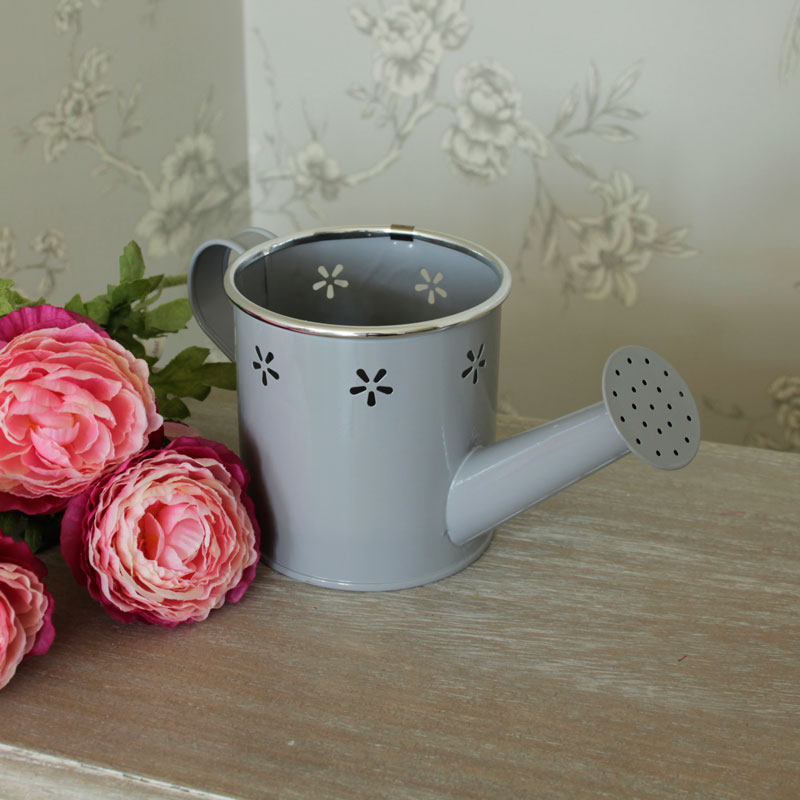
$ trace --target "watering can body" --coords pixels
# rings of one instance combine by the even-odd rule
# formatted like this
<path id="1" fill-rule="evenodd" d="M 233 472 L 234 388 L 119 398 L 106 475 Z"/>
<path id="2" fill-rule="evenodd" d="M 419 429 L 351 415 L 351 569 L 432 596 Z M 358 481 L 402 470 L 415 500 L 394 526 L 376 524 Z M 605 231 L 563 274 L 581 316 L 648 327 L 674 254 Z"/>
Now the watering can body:
<path id="1" fill-rule="evenodd" d="M 459 240 L 407 229 L 330 229 L 271 240 L 270 235 L 253 228 L 230 240 L 215 240 L 200 247 L 191 263 L 189 295 L 200 325 L 237 364 L 241 456 L 252 475 L 251 491 L 264 533 L 263 559 L 278 571 L 304 581 L 340 589 L 388 591 L 432 582 L 462 569 L 482 555 L 496 524 L 630 451 L 628 439 L 603 402 L 504 443 L 494 444 L 501 306 L 511 285 L 508 270 L 494 255 Z M 397 300 L 399 317 L 386 317 L 391 324 L 353 325 L 371 310 L 333 312 L 337 300 L 362 283 L 386 282 L 386 258 L 408 287 L 408 295 Z M 436 313 L 436 301 L 459 302 L 459 281 L 477 283 L 492 279 L 473 296 L 474 287 L 463 286 L 469 301 Z M 394 296 L 383 283 L 368 304 L 391 306 Z M 307 272 L 310 280 L 282 285 L 280 271 Z M 299 243 L 313 243 L 312 255 L 286 260 Z M 364 251 L 348 250 L 350 241 L 370 244 Z M 377 252 L 379 263 L 363 266 Z M 349 262 L 358 257 L 361 273 Z M 285 315 L 287 309 L 306 317 Z"/>
<path id="2" fill-rule="evenodd" d="M 237 347 L 248 356 L 237 360 L 241 454 L 252 475 L 256 507 L 269 514 L 263 557 L 276 570 L 308 582 L 351 589 L 374 590 L 402 588 L 436 580 L 459 570 L 476 559 L 489 543 L 490 531 L 460 546 L 447 537 L 445 513 L 449 488 L 462 461 L 474 446 L 493 442 L 500 310 L 465 326 L 403 339 L 384 341 L 303 336 L 274 326 L 265 331 L 261 322 L 236 309 Z M 471 375 L 461 376 L 470 364 L 467 352 L 482 353 Z"/>

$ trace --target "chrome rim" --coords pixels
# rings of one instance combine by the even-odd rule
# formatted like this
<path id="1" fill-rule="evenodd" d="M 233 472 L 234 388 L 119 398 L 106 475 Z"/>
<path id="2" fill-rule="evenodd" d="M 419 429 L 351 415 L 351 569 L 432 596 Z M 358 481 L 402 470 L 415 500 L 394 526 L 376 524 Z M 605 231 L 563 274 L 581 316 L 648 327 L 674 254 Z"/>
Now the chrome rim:
<path id="1" fill-rule="evenodd" d="M 266 323 L 290 330 L 316 335 L 345 338 L 375 338 L 407 336 L 442 330 L 476 320 L 488 314 L 500 306 L 509 294 L 511 283 L 511 274 L 507 266 L 491 252 L 469 241 L 407 226 L 393 225 L 382 227 L 332 227 L 303 232 L 266 241 L 244 252 L 227 269 L 224 280 L 225 291 L 230 300 L 245 313 Z M 481 261 L 496 272 L 500 279 L 498 289 L 482 302 L 458 313 L 414 323 L 379 326 L 355 326 L 313 322 L 280 314 L 251 301 L 240 292 L 235 283 L 236 272 L 256 258 L 262 257 L 294 244 L 331 238 L 387 237 L 407 240 L 416 239 L 455 249 Z"/>

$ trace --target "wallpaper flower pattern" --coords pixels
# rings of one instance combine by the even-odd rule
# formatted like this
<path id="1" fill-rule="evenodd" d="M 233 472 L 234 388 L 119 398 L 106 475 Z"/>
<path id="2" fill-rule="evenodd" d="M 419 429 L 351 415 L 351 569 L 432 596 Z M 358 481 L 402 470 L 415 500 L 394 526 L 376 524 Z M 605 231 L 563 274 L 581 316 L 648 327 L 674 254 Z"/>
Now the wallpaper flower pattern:
<path id="1" fill-rule="evenodd" d="M 47 295 L 55 287 L 58 273 L 68 269 L 70 264 L 66 257 L 66 245 L 64 231 L 53 228 L 41 230 L 29 243 L 29 248 L 32 254 L 29 258 L 19 259 L 16 233 L 8 226 L 2 226 L 0 230 L 0 279 L 12 280 L 20 286 L 27 285 L 32 287 L 29 291 L 30 295 Z M 33 275 L 39 276 L 32 285 L 30 280 Z"/>
<path id="2" fill-rule="evenodd" d="M 664 116 L 659 95 L 640 89 L 643 75 L 662 77 L 643 43 L 616 49 L 631 55 L 615 72 L 606 68 L 611 33 L 598 34 L 597 56 L 562 57 L 558 77 L 573 76 L 557 103 L 545 102 L 535 79 L 519 70 L 520 53 L 511 46 L 487 46 L 487 3 L 482 0 L 413 0 L 346 2 L 327 10 L 338 29 L 312 57 L 321 65 L 337 64 L 337 47 L 353 45 L 362 65 L 359 72 L 330 68 L 324 77 L 326 91 L 340 94 L 334 118 L 276 61 L 268 44 L 273 33 L 266 25 L 246 26 L 237 35 L 242 45 L 255 45 L 260 55 L 259 104 L 268 109 L 270 123 L 250 132 L 249 150 L 231 159 L 229 143 L 218 138 L 227 93 L 184 75 L 180 92 L 195 99 L 194 115 L 173 117 L 168 131 L 159 136 L 159 121 L 151 115 L 155 95 L 176 90 L 120 74 L 117 58 L 139 48 L 138 40 L 164 28 L 172 8 L 202 18 L 220 10 L 213 3 L 182 0 L 151 0 L 136 7 L 139 33 L 106 43 L 97 24 L 123 12 L 103 0 L 50 0 L 51 28 L 35 32 L 64 78 L 58 91 L 30 88 L 41 110 L 6 120 L 24 153 L 38 152 L 41 171 L 91 170 L 95 195 L 138 208 L 129 224 L 151 259 L 184 264 L 202 239 L 234 230 L 248 222 L 292 230 L 328 222 L 341 206 L 354 207 L 370 185 L 402 187 L 401 173 L 430 141 L 424 163 L 433 176 L 441 168 L 461 183 L 463 202 L 480 203 L 496 188 L 514 180 L 527 186 L 516 240 L 509 243 L 506 259 L 521 282 L 545 287 L 560 298 L 564 328 L 577 328 L 590 306 L 616 324 L 640 306 L 656 273 L 665 276 L 681 261 L 685 291 L 691 292 L 693 272 L 707 270 L 703 219 L 665 200 L 664 187 L 641 173 L 641 141 L 650 141 Z M 54 295 L 75 268 L 73 252 L 83 234 L 43 210 L 41 219 L 13 222 L 0 216 L 0 279 L 14 278 L 28 294 Z M 721 396 L 710 385 L 699 388 L 712 426 L 715 419 L 737 428 L 740 442 L 800 451 L 800 383 L 796 364 L 789 363 L 762 388 L 763 409 L 746 410 L 733 391 Z M 800 0 L 786 0 L 783 37 L 775 43 L 777 82 L 788 95 L 795 84 L 800 43 Z M 348 129 L 368 143 L 355 159 L 333 132 Z M 434 301 L 446 289 L 434 275 L 420 277 L 420 291 Z M 343 276 L 323 275 L 324 292 L 346 290 Z M 287 2 L 280 8 L 301 19 L 306 11 Z M 530 47 L 550 34 L 531 27 Z M 235 7 L 261 11 L 251 0 L 244 0 Z M 212 58 L 230 58 L 230 47 Z"/>
<path id="3" fill-rule="evenodd" d="M 637 300 L 636 275 L 649 267 L 655 257 L 690 258 L 698 252 L 684 241 L 690 231 L 686 225 L 667 229 L 647 210 L 650 196 L 624 169 L 612 170 L 607 177 L 577 148 L 581 138 L 596 137 L 615 144 L 635 140 L 634 124 L 646 113 L 627 100 L 641 73 L 642 61 L 632 64 L 603 94 L 599 70 L 591 63 L 583 86 L 576 84 L 564 100 L 547 134 L 523 111 L 523 94 L 513 73 L 498 60 L 487 58 L 459 65 L 450 92 L 441 87 L 440 74 L 445 59 L 465 45 L 473 27 L 463 0 L 402 0 L 382 10 L 357 3 L 350 6 L 350 17 L 356 29 L 372 41 L 372 84 L 352 84 L 347 94 L 361 105 L 361 119 L 373 119 L 376 129 L 389 132 L 389 148 L 377 162 L 347 174 L 334 154 L 327 151 L 322 141 L 322 128 L 306 114 L 309 141 L 296 150 L 277 133 L 267 139 L 265 150 L 283 162 L 278 169 L 255 173 L 264 196 L 282 196 L 282 202 L 262 207 L 267 214 L 283 213 L 296 225 L 300 204 L 317 219 L 325 219 L 313 200 L 334 201 L 342 190 L 351 189 L 382 174 L 401 158 L 408 140 L 427 117 L 438 113 L 445 121 L 440 147 L 450 168 L 477 184 L 489 184 L 508 176 L 515 150 L 529 158 L 535 183 L 532 208 L 516 261 L 518 273 L 532 268 L 530 255 L 557 273 L 563 292 L 595 300 L 613 299 L 629 307 Z M 545 179 L 541 164 L 548 159 L 557 159 L 562 168 L 578 173 L 598 202 L 597 215 L 580 217 L 559 200 L 552 179 Z M 277 86 L 264 37 L 260 38 L 268 71 L 266 86 Z M 278 102 L 273 99 L 276 118 L 281 114 Z M 282 194 L 275 185 L 287 183 Z"/>
<path id="4" fill-rule="evenodd" d="M 53 107 L 35 116 L 28 126 L 15 129 L 23 147 L 37 140 L 41 144 L 44 163 L 51 164 L 61 159 L 73 148 L 87 148 L 98 160 L 91 175 L 106 178 L 105 193 L 121 187 L 143 193 L 149 206 L 135 227 L 135 233 L 143 241 L 151 258 L 178 256 L 185 262 L 203 232 L 238 221 L 243 223 L 248 211 L 247 170 L 244 164 L 225 169 L 216 155 L 213 129 L 216 115 L 209 97 L 201 102 L 192 129 L 178 140 L 162 158 L 160 174 L 154 176 L 125 153 L 125 144 L 141 131 L 144 123 L 137 118 L 142 88 L 138 81 L 127 93 L 111 83 L 113 53 L 99 45 L 90 47 L 80 54 L 82 19 L 85 8 L 82 0 L 57 0 L 53 22 L 58 33 L 70 37 L 69 76 Z M 98 111 L 115 97 L 118 115 L 116 131 L 104 131 L 98 121 Z M 55 287 L 55 274 L 63 263 L 45 267 L 46 281 L 40 284 L 39 292 L 47 293 Z M 144 19 L 153 25 L 157 8 L 151 2 L 150 13 Z M 92 0 L 95 10 L 103 7 L 103 0 Z M 21 270 L 32 269 L 37 265 L 25 265 Z"/>

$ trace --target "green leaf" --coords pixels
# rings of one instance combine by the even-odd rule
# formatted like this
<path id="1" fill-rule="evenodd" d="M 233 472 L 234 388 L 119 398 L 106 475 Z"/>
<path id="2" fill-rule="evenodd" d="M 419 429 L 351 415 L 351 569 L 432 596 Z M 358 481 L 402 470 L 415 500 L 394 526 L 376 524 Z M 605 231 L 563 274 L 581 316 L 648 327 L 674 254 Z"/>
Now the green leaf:
<path id="1" fill-rule="evenodd" d="M 180 352 L 161 370 L 151 370 L 150 383 L 156 394 L 160 413 L 166 418 L 182 419 L 189 415 L 189 408 L 179 399 L 189 397 L 199 400 L 206 399 L 213 385 L 219 388 L 232 389 L 236 386 L 235 365 L 224 363 L 204 363 L 210 352 L 207 348 L 192 346 Z"/>
<path id="2" fill-rule="evenodd" d="M 160 393 L 164 396 L 173 395 L 183 397 L 189 397 L 200 400 L 205 399 L 210 390 L 211 386 L 190 372 L 175 374 L 165 380 L 158 371 L 152 371 L 150 383 L 157 395 Z"/>
<path id="3" fill-rule="evenodd" d="M 110 316 L 109 322 L 107 327 L 112 336 L 116 338 L 120 335 L 128 336 L 132 335 L 142 339 L 151 338 L 148 334 L 145 323 L 145 313 L 141 310 L 134 311 L 128 304 L 122 306 L 113 310 Z"/>
<path id="4" fill-rule="evenodd" d="M 80 294 L 76 294 L 63 306 L 66 310 L 81 314 L 84 316 L 88 316 L 85 304 L 83 302 Z"/>
<path id="5" fill-rule="evenodd" d="M 174 397 L 159 401 L 159 411 L 165 419 L 180 420 L 187 418 L 190 414 L 190 409 L 179 399 Z"/>
<path id="6" fill-rule="evenodd" d="M 144 275 L 145 271 L 145 265 L 141 250 L 139 246 L 135 241 L 130 241 L 124 249 L 122 254 L 119 259 L 120 271 L 120 283 L 124 283 L 141 279 Z"/>
<path id="7" fill-rule="evenodd" d="M 3 316 L 13 311 L 26 306 L 38 305 L 44 302 L 43 298 L 33 301 L 28 299 L 13 289 L 13 280 L 9 279 L 0 279 L 0 316 Z"/>
<path id="8" fill-rule="evenodd" d="M 194 346 L 185 349 L 177 355 L 161 370 L 152 370 L 150 376 L 150 383 L 156 393 L 165 396 L 172 395 L 202 399 L 207 395 L 209 387 L 200 377 L 199 371 L 209 353 L 207 348 Z"/>
<path id="9" fill-rule="evenodd" d="M 99 296 L 85 303 L 86 315 L 103 327 L 109 323 L 111 304 L 106 296 Z"/>
<path id="10" fill-rule="evenodd" d="M 195 370 L 201 366 L 210 353 L 208 348 L 196 346 L 191 346 L 186 348 L 175 356 L 163 369 L 159 371 L 158 375 L 168 377 L 186 370 Z"/>
<path id="11" fill-rule="evenodd" d="M 7 296 L 3 295 L 0 295 L 0 316 L 4 316 L 12 312 L 14 308 Z"/>
<path id="12" fill-rule="evenodd" d="M 108 286 L 108 296 L 112 306 L 117 307 L 126 304 L 130 304 L 137 300 L 144 299 L 152 292 L 159 288 L 163 281 L 163 276 L 159 275 L 146 278 L 141 278 L 122 283 L 118 286 Z"/>
<path id="13" fill-rule="evenodd" d="M 15 511 L 0 512 L 0 530 L 7 535 L 16 538 L 22 538 L 26 523 L 26 517 L 21 512 Z"/>
<path id="14" fill-rule="evenodd" d="M 146 312 L 145 319 L 147 327 L 161 332 L 176 332 L 184 328 L 193 315 L 188 298 L 179 298 L 156 307 Z"/>
<path id="15" fill-rule="evenodd" d="M 38 522 L 36 517 L 32 517 L 24 534 L 24 540 L 28 545 L 34 554 L 41 549 L 44 539 L 44 530 L 42 525 Z"/>
<path id="16" fill-rule="evenodd" d="M 28 516 L 21 512 L 15 511 L 0 512 L 0 530 L 18 540 L 26 542 L 34 553 L 57 542 L 60 534 L 61 514 L 51 515 Z"/>
<path id="17" fill-rule="evenodd" d="M 135 357 L 141 359 L 146 359 L 146 351 L 144 345 L 137 339 L 126 329 L 123 329 L 114 331 L 113 338 L 124 347 Z"/>
<path id="18" fill-rule="evenodd" d="M 236 390 L 236 366 L 232 363 L 214 362 L 203 365 L 199 373 L 202 380 L 212 386 L 219 388 L 230 390 Z"/>

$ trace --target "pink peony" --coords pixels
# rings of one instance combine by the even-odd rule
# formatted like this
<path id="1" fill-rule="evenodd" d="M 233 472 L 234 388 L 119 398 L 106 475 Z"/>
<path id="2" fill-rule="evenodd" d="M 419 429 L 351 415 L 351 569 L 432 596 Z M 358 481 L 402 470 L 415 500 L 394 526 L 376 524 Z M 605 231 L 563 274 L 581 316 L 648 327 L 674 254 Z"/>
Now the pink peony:
<path id="1" fill-rule="evenodd" d="M 200 621 L 225 602 L 238 602 L 254 578 L 259 554 L 259 529 L 251 499 L 244 493 L 250 478 L 240 459 L 223 445 L 200 438 L 180 437 L 161 450 L 148 450 L 132 458 L 68 504 L 61 528 L 61 550 L 76 579 L 116 619 L 174 626 L 179 623 Z"/>
<path id="2" fill-rule="evenodd" d="M 51 646 L 55 633 L 52 623 L 53 598 L 42 583 L 47 571 L 44 564 L 34 556 L 26 544 L 16 541 L 0 532 L 0 690 L 11 680 L 19 663 L 27 656 L 44 654 Z"/>
<path id="3" fill-rule="evenodd" d="M 99 328 L 62 309 L 42 306 L 13 312 L 0 320 L 0 343 L 11 337 L 0 349 L 0 511 L 14 509 L 30 514 L 51 513 L 63 509 L 69 498 L 85 490 L 92 483 L 146 446 L 150 435 L 161 428 L 162 420 L 156 409 L 154 393 L 148 382 L 149 371 L 145 361 L 136 358 Z"/>
<path id="4" fill-rule="evenodd" d="M 87 325 L 103 337 L 110 338 L 107 332 L 95 322 L 87 317 L 60 307 L 44 304 L 39 306 L 23 307 L 0 318 L 0 348 L 4 347 L 10 341 L 17 336 L 28 331 L 46 328 L 66 328 L 79 323 L 83 323 Z"/>

